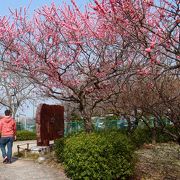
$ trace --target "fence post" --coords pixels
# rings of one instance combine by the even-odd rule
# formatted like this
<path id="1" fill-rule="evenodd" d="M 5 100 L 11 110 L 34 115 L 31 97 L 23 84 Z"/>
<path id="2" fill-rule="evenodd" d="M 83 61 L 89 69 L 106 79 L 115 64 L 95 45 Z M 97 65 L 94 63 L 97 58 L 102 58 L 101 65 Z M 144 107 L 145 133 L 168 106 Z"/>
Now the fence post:
<path id="1" fill-rule="evenodd" d="M 24 154 L 26 159 L 27 155 L 27 150 L 26 148 L 24 152 L 26 153 Z"/>
<path id="2" fill-rule="evenodd" d="M 29 150 L 29 143 L 27 143 L 27 150 Z"/>
<path id="3" fill-rule="evenodd" d="M 20 148 L 18 144 L 17 147 L 17 151 L 19 157 L 19 150 Z"/>

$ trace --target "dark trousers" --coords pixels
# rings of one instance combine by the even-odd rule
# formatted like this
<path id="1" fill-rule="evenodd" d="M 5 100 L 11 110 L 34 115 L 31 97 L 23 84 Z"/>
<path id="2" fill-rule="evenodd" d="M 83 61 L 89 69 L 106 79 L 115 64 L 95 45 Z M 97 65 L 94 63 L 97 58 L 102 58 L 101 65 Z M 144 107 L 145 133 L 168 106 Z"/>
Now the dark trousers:
<path id="1" fill-rule="evenodd" d="M 3 158 L 5 158 L 7 156 L 8 159 L 11 160 L 12 154 L 12 150 L 13 142 L 14 138 L 12 137 L 1 137 L 0 142 L 0 146 L 2 153 Z M 6 145 L 7 147 L 7 153 L 6 150 Z"/>

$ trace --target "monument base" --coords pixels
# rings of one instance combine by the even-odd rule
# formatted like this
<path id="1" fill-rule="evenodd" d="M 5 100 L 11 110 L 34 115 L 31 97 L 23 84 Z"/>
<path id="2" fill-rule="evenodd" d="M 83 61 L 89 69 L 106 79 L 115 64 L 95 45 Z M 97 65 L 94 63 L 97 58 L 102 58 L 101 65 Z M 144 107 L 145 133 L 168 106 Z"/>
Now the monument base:
<path id="1" fill-rule="evenodd" d="M 51 152 L 53 145 L 50 144 L 49 146 L 35 146 L 30 148 L 30 152 L 33 153 L 43 154 L 46 153 Z"/>

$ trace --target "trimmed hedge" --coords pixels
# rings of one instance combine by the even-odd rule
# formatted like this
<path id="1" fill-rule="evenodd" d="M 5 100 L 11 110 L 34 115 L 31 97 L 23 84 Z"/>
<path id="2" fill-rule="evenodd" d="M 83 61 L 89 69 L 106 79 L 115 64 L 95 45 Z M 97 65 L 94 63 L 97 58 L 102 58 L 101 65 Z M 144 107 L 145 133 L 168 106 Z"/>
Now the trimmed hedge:
<path id="1" fill-rule="evenodd" d="M 35 140 L 36 138 L 36 133 L 34 132 L 29 131 L 25 130 L 21 130 L 23 131 L 17 131 L 16 136 L 17 136 L 17 140 L 19 141 L 30 140 Z"/>
<path id="2" fill-rule="evenodd" d="M 112 132 L 91 133 L 89 134 L 83 133 L 66 138 L 55 141 L 55 151 L 57 156 L 60 161 L 64 163 L 65 169 L 68 175 L 73 179 L 104 179 L 106 176 L 106 179 L 115 179 L 119 178 L 122 179 L 126 179 L 131 176 L 133 172 L 134 162 L 133 158 L 134 154 L 133 151 L 133 147 L 129 139 L 125 135 L 118 132 L 118 131 Z"/>

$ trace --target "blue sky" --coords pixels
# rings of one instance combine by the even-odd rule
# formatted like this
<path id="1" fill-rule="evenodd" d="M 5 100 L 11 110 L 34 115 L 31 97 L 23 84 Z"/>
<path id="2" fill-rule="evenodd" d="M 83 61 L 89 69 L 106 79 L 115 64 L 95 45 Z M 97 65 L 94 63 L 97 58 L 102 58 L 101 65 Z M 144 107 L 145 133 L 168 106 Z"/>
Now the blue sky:
<path id="1" fill-rule="evenodd" d="M 43 6 L 44 5 L 49 5 L 53 2 L 58 5 L 60 5 L 64 2 L 67 2 L 65 3 L 70 4 L 70 0 L 53 0 L 55 1 L 51 0 L 32 0 L 32 3 L 31 0 L 0 0 L 0 16 L 8 15 L 10 12 L 9 13 L 9 8 L 12 9 L 14 9 L 22 7 L 28 7 L 28 6 L 30 3 L 31 2 L 30 8 L 30 12 L 33 12 L 33 10 Z M 91 1 L 89 0 L 75 0 L 79 8 L 83 9 L 84 5 L 88 3 L 89 2 Z"/>

